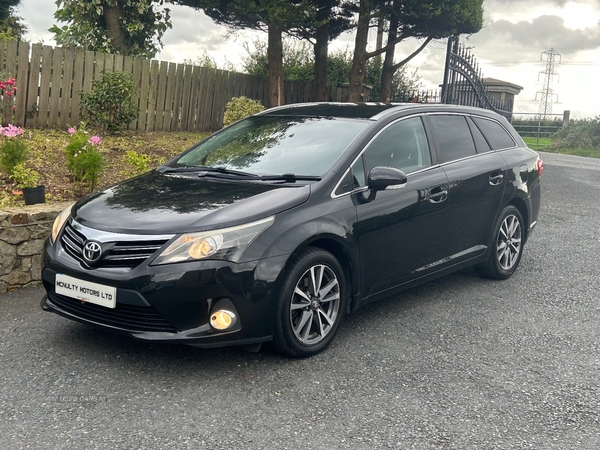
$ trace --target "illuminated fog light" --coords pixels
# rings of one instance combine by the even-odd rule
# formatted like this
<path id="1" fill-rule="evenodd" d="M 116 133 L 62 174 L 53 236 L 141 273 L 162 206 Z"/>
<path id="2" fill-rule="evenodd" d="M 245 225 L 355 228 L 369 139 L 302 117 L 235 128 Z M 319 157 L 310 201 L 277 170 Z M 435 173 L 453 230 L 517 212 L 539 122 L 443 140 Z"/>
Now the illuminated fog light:
<path id="1" fill-rule="evenodd" d="M 235 314 L 230 311 L 224 310 L 220 310 L 213 313 L 210 318 L 210 323 L 212 327 L 218 330 L 225 330 L 234 326 L 237 320 Z"/>

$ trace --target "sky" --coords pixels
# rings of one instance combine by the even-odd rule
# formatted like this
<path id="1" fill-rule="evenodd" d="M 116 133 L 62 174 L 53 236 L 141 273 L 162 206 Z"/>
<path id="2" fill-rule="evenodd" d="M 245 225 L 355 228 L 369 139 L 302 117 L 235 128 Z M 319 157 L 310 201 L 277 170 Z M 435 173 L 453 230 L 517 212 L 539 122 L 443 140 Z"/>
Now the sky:
<path id="1" fill-rule="evenodd" d="M 600 117 L 600 90 L 596 84 L 600 79 L 600 0 L 567 1 L 561 0 L 484 0 L 484 26 L 481 31 L 469 37 L 461 36 L 461 42 L 471 48 L 485 76 L 511 82 L 524 88 L 515 100 L 514 113 L 537 113 L 541 94 L 535 94 L 543 89 L 546 56 L 542 53 L 552 48 L 559 53 L 554 69 L 557 74 L 552 80 L 553 98 L 553 114 L 571 110 L 571 118 Z M 256 38 L 266 39 L 266 33 L 244 31 L 232 33 L 225 27 L 215 24 L 201 12 L 185 7 L 170 5 L 173 25 L 163 36 L 164 47 L 156 59 L 180 63 L 187 59 L 192 60 L 206 52 L 221 65 L 227 61 L 241 67 L 241 57 L 246 54 L 241 45 Z M 53 17 L 56 6 L 54 0 L 22 0 L 20 10 L 16 13 L 23 18 L 29 29 L 26 39 L 33 43 L 42 42 L 48 45 L 56 45 L 47 29 L 57 22 Z M 445 40 L 432 43 L 410 63 L 411 69 L 416 69 L 425 88 L 435 88 L 442 82 L 446 47 Z M 353 48 L 354 37 L 353 33 L 345 33 L 330 45 L 330 49 Z M 396 57 L 398 61 L 419 45 L 413 40 L 397 46 Z"/>

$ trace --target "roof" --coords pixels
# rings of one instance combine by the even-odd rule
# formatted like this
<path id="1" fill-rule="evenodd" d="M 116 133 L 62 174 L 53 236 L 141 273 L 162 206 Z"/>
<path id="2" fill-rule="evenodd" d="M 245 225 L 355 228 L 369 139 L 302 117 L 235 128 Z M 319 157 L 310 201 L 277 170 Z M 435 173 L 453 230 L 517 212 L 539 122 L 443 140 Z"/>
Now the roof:
<path id="1" fill-rule="evenodd" d="M 372 102 L 368 103 L 305 103 L 286 105 L 266 110 L 258 115 L 277 115 L 311 117 L 330 117 L 349 118 L 370 119 L 385 110 L 402 105 L 398 103 L 379 103 Z"/>
<path id="2" fill-rule="evenodd" d="M 470 114 L 476 113 L 480 115 L 497 116 L 497 114 L 487 110 L 469 106 L 439 104 L 409 103 L 383 103 L 368 102 L 364 103 L 306 103 L 286 105 L 265 110 L 256 115 L 288 116 L 309 117 L 327 117 L 348 118 L 372 120 L 377 120 L 395 114 L 396 112 L 410 110 L 421 112 L 441 111 L 454 112 L 458 112 Z"/>

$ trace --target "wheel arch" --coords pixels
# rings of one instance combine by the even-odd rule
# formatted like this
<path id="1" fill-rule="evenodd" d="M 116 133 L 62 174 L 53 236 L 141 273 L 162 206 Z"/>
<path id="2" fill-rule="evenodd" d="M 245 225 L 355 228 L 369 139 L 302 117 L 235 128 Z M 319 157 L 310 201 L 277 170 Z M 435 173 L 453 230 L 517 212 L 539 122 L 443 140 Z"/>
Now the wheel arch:
<path id="1" fill-rule="evenodd" d="M 522 218 L 524 222 L 524 229 L 523 231 L 525 235 L 524 243 L 526 242 L 529 234 L 530 218 L 529 210 L 526 203 L 523 199 L 519 197 L 515 197 L 507 204 L 513 206 L 517 208 L 521 214 Z"/>
<path id="2" fill-rule="evenodd" d="M 289 257 L 286 263 L 286 270 L 288 269 L 295 256 L 308 247 L 318 248 L 326 251 L 332 254 L 338 261 L 344 271 L 345 283 L 348 290 L 347 312 L 354 311 L 355 294 L 357 291 L 357 278 L 356 274 L 357 268 L 355 263 L 348 250 L 343 244 L 339 242 L 338 237 L 333 235 L 322 235 L 320 236 L 315 236 L 305 241 L 295 249 Z"/>

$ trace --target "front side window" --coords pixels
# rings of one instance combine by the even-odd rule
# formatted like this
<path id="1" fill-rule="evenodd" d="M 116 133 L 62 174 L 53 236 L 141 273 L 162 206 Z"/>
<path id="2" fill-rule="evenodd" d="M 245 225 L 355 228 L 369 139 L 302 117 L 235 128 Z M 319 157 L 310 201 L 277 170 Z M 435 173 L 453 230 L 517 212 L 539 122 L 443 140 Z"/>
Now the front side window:
<path id="1" fill-rule="evenodd" d="M 359 133 L 369 125 L 369 121 L 318 117 L 267 116 L 254 116 L 233 125 L 222 132 L 214 135 L 184 154 L 174 163 L 172 167 L 220 167 L 262 175 L 273 175 L 288 174 L 321 176 L 325 174 Z"/>
<path id="2" fill-rule="evenodd" d="M 415 117 L 395 122 L 386 128 L 373 140 L 364 153 L 364 157 L 367 174 L 372 168 L 380 166 L 396 168 L 407 174 L 422 169 L 431 165 L 431 160 L 428 143 L 422 121 L 420 117 Z"/>
<path id="3" fill-rule="evenodd" d="M 438 145 L 440 154 L 440 162 L 447 162 L 471 156 L 476 154 L 475 146 L 468 125 L 464 116 L 458 115 L 432 115 L 430 118 L 436 137 L 436 141 Z"/>

